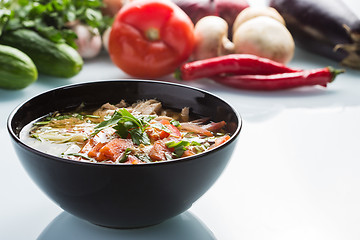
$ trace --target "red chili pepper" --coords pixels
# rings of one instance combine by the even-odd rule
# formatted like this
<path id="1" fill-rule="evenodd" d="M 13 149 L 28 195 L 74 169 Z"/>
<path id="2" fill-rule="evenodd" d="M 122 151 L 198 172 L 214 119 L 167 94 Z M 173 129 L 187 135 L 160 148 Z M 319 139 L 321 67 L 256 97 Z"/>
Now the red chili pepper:
<path id="1" fill-rule="evenodd" d="M 332 82 L 337 75 L 344 72 L 343 70 L 334 69 L 330 67 L 325 68 L 299 71 L 297 72 L 266 75 L 245 75 L 223 76 L 215 76 L 211 78 L 215 81 L 225 85 L 237 88 L 245 89 L 258 90 L 276 90 L 292 88 L 303 86 L 320 85 L 326 87 L 328 83 Z"/>
<path id="2" fill-rule="evenodd" d="M 223 56 L 215 57 L 207 59 L 195 61 L 183 64 L 179 70 L 174 75 L 179 79 L 186 80 L 192 80 L 202 78 L 210 77 L 222 74 L 249 75 L 257 74 L 258 75 L 266 75 L 279 73 L 297 72 L 301 70 L 290 68 L 282 64 L 269 59 L 249 54 L 230 54 Z"/>

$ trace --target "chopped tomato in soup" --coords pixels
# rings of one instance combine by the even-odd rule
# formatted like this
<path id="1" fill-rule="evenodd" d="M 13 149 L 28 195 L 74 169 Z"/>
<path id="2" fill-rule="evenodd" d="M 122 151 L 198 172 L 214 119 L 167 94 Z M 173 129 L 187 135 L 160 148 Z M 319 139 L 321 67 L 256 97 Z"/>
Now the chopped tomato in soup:
<path id="1" fill-rule="evenodd" d="M 65 150 L 60 153 L 52 153 L 65 158 L 81 161 L 99 162 L 115 164 L 138 164 L 152 162 L 166 161 L 183 157 L 192 156 L 219 146 L 230 139 L 230 134 L 225 131 L 226 121 L 213 122 L 206 118 L 200 118 L 189 122 L 190 117 L 188 107 L 179 112 L 163 108 L 160 102 L 156 100 L 146 100 L 129 105 L 122 102 L 118 105 L 105 104 L 92 112 L 54 113 L 32 124 L 29 137 L 43 142 L 52 146 L 59 145 L 64 146 Z"/>

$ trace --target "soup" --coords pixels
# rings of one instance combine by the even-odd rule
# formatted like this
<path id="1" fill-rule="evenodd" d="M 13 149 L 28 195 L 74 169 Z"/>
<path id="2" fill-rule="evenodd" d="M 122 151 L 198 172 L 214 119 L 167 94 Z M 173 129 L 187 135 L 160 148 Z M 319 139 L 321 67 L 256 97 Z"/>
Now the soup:
<path id="1" fill-rule="evenodd" d="M 197 118 L 190 116 L 189 108 L 185 107 L 180 111 L 164 108 L 161 102 L 153 99 L 129 104 L 124 101 L 114 105 L 107 103 L 93 111 L 86 111 L 80 106 L 76 111 L 64 113 L 55 112 L 48 115 L 27 125 L 20 133 L 20 138 L 29 145 L 39 150 L 55 156 L 78 161 L 118 164 L 137 164 L 172 160 L 195 155 L 215 148 L 230 139 L 230 135 L 226 130 L 226 121 L 214 122 L 205 117 Z"/>

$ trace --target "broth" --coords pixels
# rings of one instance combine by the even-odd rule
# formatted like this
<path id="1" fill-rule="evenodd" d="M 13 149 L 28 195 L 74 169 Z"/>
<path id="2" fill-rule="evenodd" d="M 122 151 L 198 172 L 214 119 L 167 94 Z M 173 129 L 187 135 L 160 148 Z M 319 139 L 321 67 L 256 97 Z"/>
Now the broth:
<path id="1" fill-rule="evenodd" d="M 123 101 L 115 105 L 107 103 L 93 111 L 86 111 L 80 108 L 74 112 L 60 113 L 52 113 L 27 125 L 20 133 L 20 137 L 26 144 L 45 153 L 68 159 L 98 163 L 123 164 L 138 164 L 151 162 L 166 161 L 195 155 L 212 149 L 224 143 L 230 138 L 230 134 L 226 131 L 226 121 L 213 122 L 208 118 L 191 118 L 189 108 L 185 107 L 180 111 L 165 109 L 159 101 L 153 100 L 139 101 L 130 105 Z"/>

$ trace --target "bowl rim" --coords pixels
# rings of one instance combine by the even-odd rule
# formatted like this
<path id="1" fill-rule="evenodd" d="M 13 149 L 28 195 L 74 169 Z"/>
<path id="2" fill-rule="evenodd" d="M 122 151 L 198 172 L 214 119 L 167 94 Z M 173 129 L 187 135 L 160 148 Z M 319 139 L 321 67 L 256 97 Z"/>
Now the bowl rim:
<path id="1" fill-rule="evenodd" d="M 47 158 L 50 160 L 63 162 L 71 164 L 76 164 L 100 167 L 122 167 L 120 168 L 129 167 L 133 168 L 138 167 L 146 167 L 159 164 L 175 164 L 180 161 L 192 161 L 203 156 L 214 153 L 231 144 L 239 135 L 242 128 L 243 122 L 241 115 L 238 112 L 231 104 L 220 97 L 206 90 L 195 87 L 182 84 L 158 80 L 136 79 L 130 79 L 116 79 L 96 80 L 78 83 L 69 84 L 49 89 L 35 95 L 22 102 L 12 110 L 7 119 L 7 129 L 12 139 L 19 145 L 26 150 Z M 189 89 L 203 93 L 216 98 L 229 106 L 237 118 L 238 124 L 236 129 L 228 141 L 213 149 L 191 156 L 175 159 L 164 161 L 135 164 L 116 164 L 97 162 L 77 161 L 60 157 L 43 152 L 32 147 L 22 141 L 13 130 L 11 126 L 15 115 L 17 114 L 20 108 L 34 99 L 43 95 L 62 89 L 78 88 L 86 85 L 106 83 L 119 82 L 119 81 L 126 82 L 135 82 L 154 83 L 164 85 L 170 85 Z"/>

